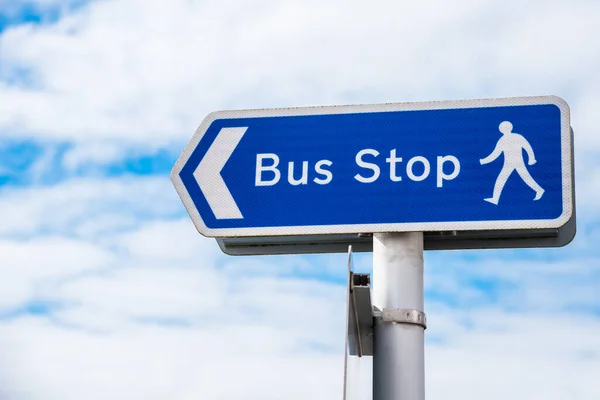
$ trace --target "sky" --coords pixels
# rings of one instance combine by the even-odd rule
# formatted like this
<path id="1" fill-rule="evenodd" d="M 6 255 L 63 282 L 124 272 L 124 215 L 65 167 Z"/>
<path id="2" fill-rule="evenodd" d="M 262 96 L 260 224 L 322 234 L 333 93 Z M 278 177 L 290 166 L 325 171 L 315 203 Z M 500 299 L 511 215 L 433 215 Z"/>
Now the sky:
<path id="1" fill-rule="evenodd" d="M 600 135 L 594 119 L 600 109 L 600 2 L 593 0 L 422 1 L 418 2 L 333 0 L 274 1 L 116 0 L 0 0 L 0 367 L 0 399 L 330 399 L 342 396 L 345 328 L 346 254 L 233 257 L 222 254 L 215 241 L 198 235 L 169 179 L 169 170 L 204 117 L 213 110 L 557 95 L 568 101 L 575 138 L 577 237 L 563 248 L 450 251 L 425 252 L 426 387 L 427 399 L 597 399 L 600 392 L 600 193 Z M 355 255 L 357 272 L 371 271 L 371 253 Z"/>

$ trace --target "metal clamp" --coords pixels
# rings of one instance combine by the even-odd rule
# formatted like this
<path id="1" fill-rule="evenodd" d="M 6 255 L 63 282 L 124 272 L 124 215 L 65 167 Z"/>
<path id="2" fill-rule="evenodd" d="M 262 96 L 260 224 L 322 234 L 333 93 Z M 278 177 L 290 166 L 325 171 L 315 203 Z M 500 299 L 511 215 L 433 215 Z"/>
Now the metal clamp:
<path id="1" fill-rule="evenodd" d="M 387 322 L 418 325 L 425 329 L 427 328 L 426 321 L 426 314 L 422 311 L 411 309 L 385 309 L 381 310 L 375 309 L 373 312 L 373 316 L 380 319 L 383 322 Z"/>

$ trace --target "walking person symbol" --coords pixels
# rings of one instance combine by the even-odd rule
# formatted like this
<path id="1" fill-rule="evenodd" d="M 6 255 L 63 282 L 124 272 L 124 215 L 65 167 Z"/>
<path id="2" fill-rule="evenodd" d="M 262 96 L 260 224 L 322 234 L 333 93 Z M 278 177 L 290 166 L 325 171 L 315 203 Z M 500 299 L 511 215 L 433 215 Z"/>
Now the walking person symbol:
<path id="1" fill-rule="evenodd" d="M 504 165 L 497 178 L 494 186 L 493 197 L 484 199 L 486 201 L 496 205 L 498 204 L 500 196 L 505 185 L 512 172 L 516 170 L 519 175 L 528 186 L 536 192 L 534 200 L 539 200 L 544 193 L 544 189 L 533 179 L 526 167 L 523 154 L 524 149 L 528 156 L 528 165 L 534 165 L 536 161 L 533 150 L 529 142 L 522 135 L 512 132 L 513 126 L 511 122 L 507 121 L 503 121 L 499 126 L 499 130 L 503 135 L 499 140 L 493 152 L 488 156 L 480 160 L 480 164 L 487 164 L 495 160 L 504 152 Z"/>

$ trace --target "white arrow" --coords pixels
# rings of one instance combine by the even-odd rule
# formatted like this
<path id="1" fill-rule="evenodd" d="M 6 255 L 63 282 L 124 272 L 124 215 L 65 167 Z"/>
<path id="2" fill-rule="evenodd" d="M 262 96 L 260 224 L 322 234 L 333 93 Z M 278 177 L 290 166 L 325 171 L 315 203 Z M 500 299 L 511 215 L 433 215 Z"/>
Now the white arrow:
<path id="1" fill-rule="evenodd" d="M 242 138 L 248 127 L 237 127 L 235 128 L 222 128 L 196 169 L 193 174 L 201 190 L 214 214 L 217 219 L 242 219 L 243 216 L 222 177 L 221 171 Z"/>

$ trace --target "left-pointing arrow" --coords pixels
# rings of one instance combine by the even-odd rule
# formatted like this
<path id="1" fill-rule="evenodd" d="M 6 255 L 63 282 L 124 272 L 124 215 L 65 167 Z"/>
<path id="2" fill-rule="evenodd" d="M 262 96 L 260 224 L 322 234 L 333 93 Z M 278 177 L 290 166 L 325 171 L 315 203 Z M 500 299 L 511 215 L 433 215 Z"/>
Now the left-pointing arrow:
<path id="1" fill-rule="evenodd" d="M 221 171 L 242 138 L 248 127 L 236 127 L 234 128 L 222 128 L 196 169 L 193 174 L 201 190 L 214 214 L 217 219 L 242 219 L 243 216 L 222 177 Z"/>

